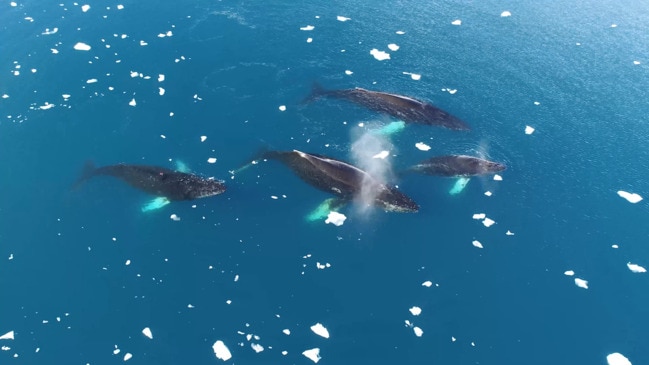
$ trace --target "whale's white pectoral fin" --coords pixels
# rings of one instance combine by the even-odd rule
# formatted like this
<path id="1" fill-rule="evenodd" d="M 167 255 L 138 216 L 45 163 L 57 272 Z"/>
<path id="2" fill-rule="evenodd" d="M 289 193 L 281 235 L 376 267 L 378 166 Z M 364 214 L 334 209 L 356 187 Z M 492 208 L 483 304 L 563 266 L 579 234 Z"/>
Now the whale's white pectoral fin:
<path id="1" fill-rule="evenodd" d="M 141 209 L 142 212 L 148 212 L 150 211 L 159 209 L 167 205 L 171 202 L 168 198 L 164 197 L 157 197 L 146 203 L 144 204 Z"/>
<path id="2" fill-rule="evenodd" d="M 175 171 L 181 172 L 184 173 L 191 173 L 191 169 L 184 162 L 179 160 L 175 160 Z"/>
<path id="3" fill-rule="evenodd" d="M 306 221 L 317 221 L 322 220 L 328 217 L 329 213 L 332 211 L 336 212 L 347 204 L 347 200 L 340 198 L 328 198 L 319 205 L 310 213 L 306 217 Z"/>
<path id="4" fill-rule="evenodd" d="M 450 195 L 456 195 L 463 191 L 470 180 L 470 178 L 466 177 L 459 177 L 449 192 Z"/>
<path id="5" fill-rule="evenodd" d="M 394 121 L 378 129 L 372 131 L 374 134 L 388 136 L 395 134 L 405 129 L 406 123 L 403 121 Z"/>

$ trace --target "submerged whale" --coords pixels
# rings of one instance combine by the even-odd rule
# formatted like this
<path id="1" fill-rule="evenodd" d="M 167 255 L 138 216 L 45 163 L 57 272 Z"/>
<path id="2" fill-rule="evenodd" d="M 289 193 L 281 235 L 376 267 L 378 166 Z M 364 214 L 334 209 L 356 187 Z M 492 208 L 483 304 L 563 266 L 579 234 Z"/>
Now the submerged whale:
<path id="1" fill-rule="evenodd" d="M 164 168 L 155 166 L 121 164 L 105 166 L 97 168 L 92 162 L 87 162 L 80 177 L 73 186 L 76 188 L 92 177 L 103 175 L 112 176 L 122 180 L 133 187 L 153 195 L 166 198 L 171 201 L 178 200 L 190 200 L 218 195 L 224 192 L 227 189 L 223 182 L 212 178 L 205 178 L 194 174 L 179 172 Z"/>
<path id="2" fill-rule="evenodd" d="M 346 201 L 352 200 L 366 194 L 373 197 L 373 204 L 386 211 L 399 212 L 417 212 L 420 208 L 413 200 L 395 188 L 380 182 L 366 172 L 346 162 L 320 155 L 307 153 L 296 150 L 291 151 L 266 151 L 260 154 L 260 158 L 276 160 L 282 162 L 304 181 L 323 191 L 331 193 Z"/>
<path id="3" fill-rule="evenodd" d="M 463 177 L 480 175 L 497 173 L 506 169 L 505 165 L 500 163 L 494 162 L 479 158 L 465 155 L 446 155 L 431 158 L 421 162 L 409 168 L 408 171 L 420 172 L 425 174 L 452 177 Z"/>
<path id="4" fill-rule="evenodd" d="M 355 103 L 377 112 L 384 113 L 408 123 L 415 123 L 448 128 L 454 130 L 470 130 L 470 128 L 465 122 L 443 110 L 436 107 L 429 103 L 406 96 L 375 91 L 372 91 L 361 88 L 334 90 L 326 90 L 317 84 L 314 84 L 311 95 L 304 101 L 309 102 L 322 97 L 329 97 L 347 100 Z"/>

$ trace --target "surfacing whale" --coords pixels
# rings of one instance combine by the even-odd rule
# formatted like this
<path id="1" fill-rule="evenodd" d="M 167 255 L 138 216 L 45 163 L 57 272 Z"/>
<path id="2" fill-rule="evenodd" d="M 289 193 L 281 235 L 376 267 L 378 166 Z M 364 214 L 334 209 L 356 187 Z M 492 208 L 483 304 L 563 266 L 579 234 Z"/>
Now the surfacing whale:
<path id="1" fill-rule="evenodd" d="M 347 100 L 355 103 L 374 111 L 387 114 L 404 122 L 422 124 L 443 127 L 454 130 L 469 130 L 471 129 L 465 122 L 443 110 L 436 107 L 429 103 L 406 96 L 376 91 L 372 91 L 361 88 L 334 90 L 326 90 L 316 83 L 313 87 L 311 95 L 305 99 L 306 103 L 317 99 L 320 97 L 329 97 Z"/>
<path id="2" fill-rule="evenodd" d="M 450 177 L 463 177 L 492 174 L 505 170 L 506 166 L 500 163 L 494 162 L 479 158 L 465 155 L 447 155 L 443 156 L 436 156 L 421 162 L 409 168 L 408 171 L 412 171 L 419 172 L 430 175 L 434 175 Z"/>

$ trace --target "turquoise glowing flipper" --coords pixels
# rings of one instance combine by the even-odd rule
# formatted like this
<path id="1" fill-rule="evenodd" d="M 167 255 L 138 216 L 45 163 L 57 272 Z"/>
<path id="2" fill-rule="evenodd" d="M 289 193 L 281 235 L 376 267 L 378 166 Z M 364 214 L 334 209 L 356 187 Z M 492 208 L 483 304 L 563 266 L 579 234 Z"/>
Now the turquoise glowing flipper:
<path id="1" fill-rule="evenodd" d="M 372 132 L 375 134 L 388 136 L 396 133 L 401 131 L 405 129 L 406 123 L 402 121 L 394 121 Z"/>
<path id="2" fill-rule="evenodd" d="M 347 201 L 343 199 L 339 198 L 329 198 L 324 201 L 310 213 L 306 217 L 306 221 L 316 221 L 321 220 L 327 218 L 329 213 L 332 211 L 337 211 L 345 205 L 346 205 Z"/>
<path id="3" fill-rule="evenodd" d="M 159 209 L 169 204 L 170 202 L 169 198 L 163 197 L 157 197 L 142 206 L 141 211 L 143 212 L 147 212 Z"/>
<path id="4" fill-rule="evenodd" d="M 463 191 L 470 180 L 470 178 L 466 177 L 460 177 L 455 183 L 449 192 L 450 195 L 456 195 Z"/>
<path id="5" fill-rule="evenodd" d="M 187 165 L 183 162 L 179 160 L 176 160 L 175 163 L 176 167 L 176 171 L 184 173 L 190 173 L 191 171 Z"/>

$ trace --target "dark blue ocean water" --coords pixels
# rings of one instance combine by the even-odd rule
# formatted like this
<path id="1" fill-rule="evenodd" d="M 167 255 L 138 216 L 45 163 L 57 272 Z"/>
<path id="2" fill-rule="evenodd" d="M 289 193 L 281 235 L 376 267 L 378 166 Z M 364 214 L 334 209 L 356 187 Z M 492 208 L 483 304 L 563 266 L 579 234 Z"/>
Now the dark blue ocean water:
<path id="1" fill-rule="evenodd" d="M 75 3 L 20 1 L 0 4 L 0 96 L 0 186 L 0 335 L 14 330 L 14 340 L 0 340 L 0 364 L 120 364 L 128 352 L 136 364 L 219 364 L 211 346 L 219 339 L 231 350 L 234 364 L 310 364 L 301 352 L 318 347 L 324 364 L 606 364 L 606 354 L 621 352 L 634 364 L 649 364 L 649 275 L 629 271 L 627 262 L 649 267 L 649 211 L 645 200 L 633 205 L 617 195 L 618 189 L 649 196 L 647 99 L 649 95 L 648 6 L 640 1 L 569 2 L 421 1 L 373 2 L 247 2 L 202 0 L 194 2 L 89 1 L 86 13 Z M 391 161 L 395 170 L 440 153 L 482 154 L 508 165 L 501 181 L 475 177 L 460 195 L 450 196 L 451 179 L 412 175 L 399 181 L 399 187 L 422 206 L 418 214 L 371 212 L 363 216 L 348 207 L 346 224 L 337 227 L 303 218 L 328 195 L 306 184 L 277 162 L 261 163 L 230 179 L 230 172 L 248 162 L 259 148 L 298 149 L 348 160 L 359 124 L 387 124 L 389 119 L 348 103 L 329 99 L 301 105 L 315 80 L 330 88 L 361 87 L 413 96 L 430 102 L 462 118 L 474 128 L 470 133 L 413 125 L 392 138 Z M 70 188 L 87 159 L 103 165 L 125 162 L 173 167 L 178 159 L 198 173 L 227 180 L 228 192 L 212 198 L 172 204 L 152 213 L 140 213 L 140 206 L 151 197 L 110 178 L 96 178 L 74 192 Z M 471 216 L 482 212 L 497 223 L 488 228 Z M 309 329 L 321 322 L 331 333 L 327 340 Z M 375 48 L 390 53 L 390 60 L 378 61 L 369 52 Z M 588 290 L 575 286 L 574 277 L 588 280 Z M 78 41 L 92 46 L 88 52 L 72 49 Z M 414 148 L 421 141 L 433 147 L 427 153 Z M 424 330 L 420 338 L 405 321 Z M 144 327 L 152 329 L 153 340 L 141 334 Z M 414 305 L 423 311 L 417 317 L 408 312 Z M 421 74 L 417 81 L 402 72 Z M 526 136 L 526 124 L 537 130 Z"/>

